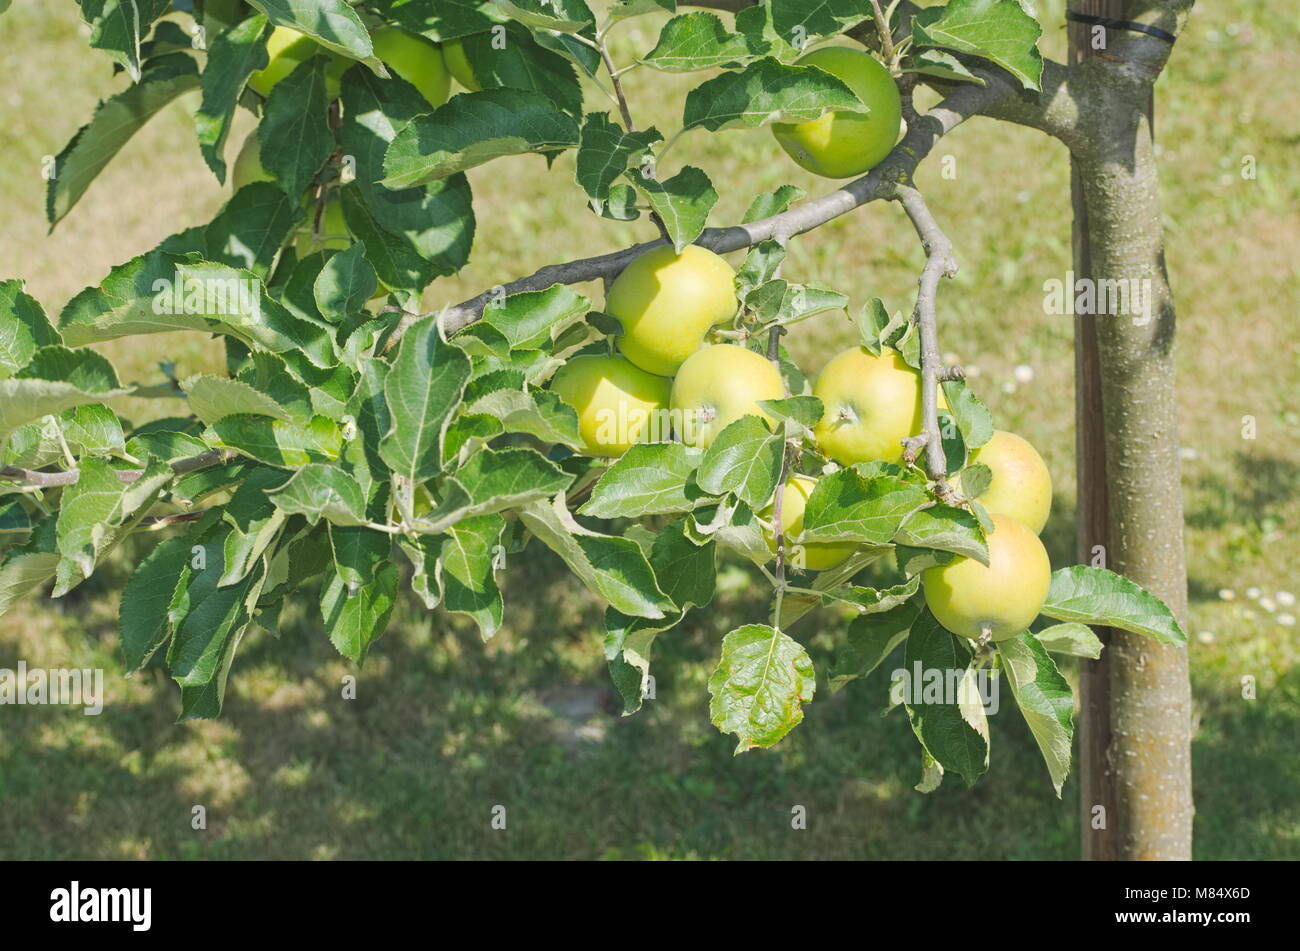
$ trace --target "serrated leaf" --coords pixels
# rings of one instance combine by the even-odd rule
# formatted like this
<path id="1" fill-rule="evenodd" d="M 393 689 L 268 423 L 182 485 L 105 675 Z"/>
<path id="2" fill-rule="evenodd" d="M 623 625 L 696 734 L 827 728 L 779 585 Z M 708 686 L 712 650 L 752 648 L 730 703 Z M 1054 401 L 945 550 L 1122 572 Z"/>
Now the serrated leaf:
<path id="1" fill-rule="evenodd" d="M 919 615 L 920 609 L 915 601 L 906 601 L 882 612 L 859 615 L 851 621 L 847 630 L 845 647 L 837 656 L 830 674 L 831 690 L 838 690 L 848 682 L 869 675 L 906 639 L 912 625 Z"/>
<path id="2" fill-rule="evenodd" d="M 369 33 L 360 17 L 346 0 L 248 0 L 252 6 L 263 13 L 274 25 L 285 26 L 311 37 L 323 46 L 347 57 L 364 62 L 383 76 L 384 67 L 375 57 Z"/>
<path id="3" fill-rule="evenodd" d="M 908 60 L 908 65 L 903 68 L 904 73 L 916 73 L 952 81 L 970 82 L 983 86 L 987 84 L 984 78 L 971 72 L 967 66 L 951 53 L 942 49 L 928 48 L 917 50 Z"/>
<path id="4" fill-rule="evenodd" d="M 1096 659 L 1100 658 L 1104 645 L 1090 627 L 1081 623 L 1068 622 L 1050 626 L 1032 635 L 1046 650 L 1052 653 Z"/>
<path id="5" fill-rule="evenodd" d="M 718 67 L 733 63 L 744 63 L 753 58 L 750 42 L 742 35 L 728 31 L 720 18 L 710 12 L 695 12 L 674 17 L 663 26 L 656 45 L 640 62 L 664 72 L 687 72 Z"/>
<path id="6" fill-rule="evenodd" d="M 81 128 L 55 159 L 55 175 L 48 180 L 46 212 L 51 229 L 72 209 L 101 171 L 133 135 L 151 118 L 178 96 L 199 86 L 199 74 L 193 59 L 184 53 L 173 53 L 153 61 L 141 75 L 139 81 L 100 103 L 90 122 Z"/>
<path id="7" fill-rule="evenodd" d="M 746 415 L 725 427 L 705 452 L 696 477 L 699 486 L 710 495 L 734 493 L 751 508 L 760 508 L 771 499 L 780 476 L 784 444 L 781 433 L 772 433 L 758 416 Z"/>
<path id="8" fill-rule="evenodd" d="M 926 493 L 919 487 L 888 476 L 867 479 L 854 469 L 843 469 L 820 478 L 808 499 L 804 513 L 804 537 L 822 540 L 856 541 L 876 545 L 885 544 L 892 540 L 905 520 L 928 500 Z"/>
<path id="9" fill-rule="evenodd" d="M 216 37 L 210 45 L 201 78 L 202 100 L 194 118 L 201 154 L 219 182 L 225 183 L 226 169 L 223 151 L 239 97 L 249 76 L 267 66 L 269 61 L 264 42 L 271 29 L 265 16 L 254 15 L 233 26 Z"/>
<path id="10" fill-rule="evenodd" d="M 720 661 L 709 680 L 711 722 L 722 732 L 735 734 L 738 739 L 736 754 L 754 747 L 771 747 L 803 719 L 803 704 L 812 700 L 816 690 L 815 673 L 811 660 L 802 646 L 787 635 L 766 625 L 754 624 L 735 629 L 724 637 Z"/>
<path id="11" fill-rule="evenodd" d="M 783 185 L 774 192 L 760 194 L 752 200 L 743 218 L 742 223 L 752 223 L 784 212 L 794 203 L 805 197 L 807 193 L 805 189 L 794 185 Z"/>
<path id="12" fill-rule="evenodd" d="M 567 488 L 574 478 L 534 450 L 523 448 L 490 449 L 484 448 L 472 453 L 463 465 L 448 477 L 445 496 L 438 505 L 417 523 L 422 532 L 440 532 L 469 517 L 496 512 L 546 498 Z"/>
<path id="13" fill-rule="evenodd" d="M 709 213 L 718 200 L 718 195 L 707 175 L 701 170 L 692 166 L 685 166 L 671 178 L 661 181 L 647 176 L 639 168 L 629 171 L 628 176 L 654 212 L 658 214 L 665 226 L 678 254 L 704 231 Z"/>
<path id="14" fill-rule="evenodd" d="M 51 414 L 57 414 L 72 407 L 97 402 L 130 392 L 127 388 L 95 393 L 88 393 L 67 382 L 29 379 L 0 380 L 0 450 L 18 427 Z"/>
<path id="15" fill-rule="evenodd" d="M 809 38 L 837 35 L 849 26 L 872 18 L 871 6 L 861 0 L 771 0 L 772 23 L 775 29 L 782 37 L 803 36 L 805 44 Z"/>
<path id="16" fill-rule="evenodd" d="M 894 539 L 897 544 L 918 548 L 937 549 L 972 558 L 984 565 L 988 564 L 988 553 L 987 542 L 975 516 L 966 510 L 944 505 L 935 505 L 916 512 L 901 526 Z"/>
<path id="17" fill-rule="evenodd" d="M 1105 569 L 1076 565 L 1055 571 L 1042 613 L 1055 619 L 1118 628 L 1150 637 L 1164 645 L 1186 644 L 1186 635 L 1165 603 L 1130 580 Z"/>
<path id="18" fill-rule="evenodd" d="M 497 7 L 512 18 L 529 27 L 566 33 L 575 33 L 594 23 L 595 18 L 584 0 L 493 0 Z"/>
<path id="19" fill-rule="evenodd" d="M 457 95 L 432 113 L 414 118 L 398 132 L 385 154 L 383 186 L 393 189 L 406 188 L 437 180 L 504 156 L 571 148 L 579 143 L 579 128 L 576 120 L 541 95 L 528 91 L 495 89 Z"/>
<path id="20" fill-rule="evenodd" d="M 544 290 L 518 293 L 488 303 L 483 310 L 482 322 L 500 332 L 511 349 L 532 349 L 553 342 L 560 332 L 582 319 L 590 307 L 591 300 L 566 286 L 558 284 Z"/>
<path id="21" fill-rule="evenodd" d="M 301 468 L 286 482 L 277 489 L 268 493 L 277 508 L 288 514 L 299 514 L 305 516 L 309 524 L 316 524 L 320 518 L 337 525 L 365 525 L 365 496 L 356 479 L 336 466 L 313 463 Z"/>
<path id="22" fill-rule="evenodd" d="M 465 519 L 452 526 L 442 544 L 441 555 L 438 563 L 444 606 L 448 611 L 465 614 L 475 621 L 484 640 L 491 638 L 501 626 L 503 615 L 503 600 L 494 576 L 494 563 L 497 556 L 500 536 L 505 525 L 504 518 L 496 513 Z"/>
<path id="23" fill-rule="evenodd" d="M 941 47 L 987 59 L 1011 73 L 1024 88 L 1038 90 L 1044 62 L 1036 47 L 1042 31 L 1036 20 L 1026 12 L 1016 0 L 950 0 L 945 6 L 928 8 L 917 12 L 912 21 L 912 35 L 915 46 Z"/>
<path id="24" fill-rule="evenodd" d="M 273 87 L 264 106 L 262 120 L 258 128 L 261 162 L 289 196 L 299 196 L 312 181 L 334 149 L 334 137 L 328 123 L 329 98 L 326 89 L 326 62 L 323 57 L 314 56 L 295 67 L 290 74 Z"/>
<path id="25" fill-rule="evenodd" d="M 656 142 L 662 141 L 662 135 L 654 128 L 630 133 L 611 121 L 608 113 L 589 113 L 584 119 L 575 160 L 575 179 L 593 201 L 603 204 L 610 198 L 610 189 L 614 182 L 632 166 L 638 164 Z"/>
<path id="26" fill-rule="evenodd" d="M 341 320 L 364 307 L 377 288 L 377 278 L 374 269 L 366 258 L 364 244 L 356 243 L 332 256 L 324 264 L 316 278 L 313 286 L 314 298 L 321 314 L 328 319 Z"/>
<path id="27" fill-rule="evenodd" d="M 844 83 L 823 70 L 809 66 L 785 65 L 769 56 L 738 70 L 729 71 L 704 83 L 687 94 L 683 118 L 683 130 L 700 127 L 713 131 L 734 128 L 754 128 L 776 122 L 802 122 L 818 118 L 827 111 L 866 112 L 867 108 Z"/>
<path id="28" fill-rule="evenodd" d="M 994 430 L 991 414 L 985 406 L 973 393 L 965 381 L 947 381 L 941 384 L 949 413 L 957 425 L 967 450 L 972 452 L 987 443 L 992 437 Z"/>
<path id="29" fill-rule="evenodd" d="M 0 379 L 13 375 L 27 366 L 41 347 L 60 345 L 61 338 L 52 326 L 38 302 L 23 291 L 23 282 L 19 280 L 0 281 Z"/>
<path id="30" fill-rule="evenodd" d="M 392 422 L 391 428 L 380 440 L 379 451 L 385 463 L 412 483 L 422 482 L 438 474 L 442 467 L 442 443 L 446 425 L 462 394 L 471 372 L 470 360 L 461 350 L 442 341 L 436 317 L 427 317 L 410 326 L 400 342 L 398 352 L 385 381 L 385 395 Z"/>
<path id="31" fill-rule="evenodd" d="M 582 514 L 600 518 L 637 518 L 647 515 L 690 511 L 699 504 L 703 494 L 692 478 L 702 456 L 701 452 L 679 443 L 635 444 L 607 470 L 593 489 L 589 499 L 580 510 Z"/>
<path id="32" fill-rule="evenodd" d="M 223 417 L 242 414 L 258 414 L 288 422 L 293 418 L 288 411 L 268 395 L 259 391 L 247 383 L 240 380 L 203 375 L 197 375 L 183 381 L 181 385 L 188 398 L 191 411 L 206 424 L 211 425 Z"/>
<path id="33" fill-rule="evenodd" d="M 660 618 L 673 609 L 672 603 L 658 587 L 652 570 L 640 548 L 630 539 L 601 535 L 584 528 L 571 517 L 562 494 L 551 502 L 540 500 L 529 503 L 520 509 L 520 517 L 530 532 L 559 556 L 588 588 L 623 614 L 654 619 Z"/>
<path id="34" fill-rule="evenodd" d="M 1025 632 L 1016 637 L 997 642 L 997 651 L 1014 697 L 1042 753 L 1058 798 L 1062 796 L 1062 786 L 1070 770 L 1073 727 L 1073 697 L 1069 684 L 1061 674 L 1045 649 L 1031 633 Z"/>
<path id="35" fill-rule="evenodd" d="M 969 721 L 957 697 L 941 696 L 937 702 L 927 702 L 923 686 L 912 680 L 914 695 L 904 697 L 913 729 L 927 751 L 948 771 L 960 774 L 970 787 L 987 768 L 988 746 L 986 736 Z M 951 682 L 950 671 L 968 672 L 972 656 L 971 648 L 940 626 L 926 608 L 912 625 L 907 640 L 904 665 L 910 679 L 920 670 L 922 677 L 941 676 L 945 684 Z"/>
<path id="36" fill-rule="evenodd" d="M 106 52 L 129 73 L 136 83 L 142 80 L 141 64 L 145 46 L 144 40 L 155 20 L 166 12 L 170 4 L 167 0 L 77 0 L 83 18 L 90 27 L 89 43 L 92 47 Z"/>

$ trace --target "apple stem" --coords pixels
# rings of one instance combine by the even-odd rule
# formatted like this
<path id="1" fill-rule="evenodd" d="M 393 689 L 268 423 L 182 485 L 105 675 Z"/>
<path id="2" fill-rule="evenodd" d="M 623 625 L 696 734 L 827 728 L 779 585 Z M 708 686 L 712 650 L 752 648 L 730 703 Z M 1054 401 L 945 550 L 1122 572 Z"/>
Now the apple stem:
<path id="1" fill-rule="evenodd" d="M 873 18 L 881 46 L 881 51 L 892 72 L 898 65 L 898 57 L 887 18 L 880 5 L 879 0 L 871 0 L 873 11 Z"/>

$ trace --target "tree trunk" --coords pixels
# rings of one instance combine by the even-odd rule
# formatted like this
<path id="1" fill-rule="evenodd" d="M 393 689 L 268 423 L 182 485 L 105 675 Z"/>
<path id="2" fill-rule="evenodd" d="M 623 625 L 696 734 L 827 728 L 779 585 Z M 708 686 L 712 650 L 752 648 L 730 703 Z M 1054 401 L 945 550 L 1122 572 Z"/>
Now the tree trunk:
<path id="1" fill-rule="evenodd" d="M 1076 316 L 1076 396 L 1079 559 L 1092 564 L 1102 552 L 1106 567 L 1123 574 L 1165 600 L 1185 627 L 1187 606 L 1173 345 L 1175 317 L 1165 266 L 1153 142 L 1151 85 L 1168 52 L 1154 54 L 1155 68 L 1141 56 L 1161 40 L 1105 28 L 1105 48 L 1094 48 L 1097 26 L 1070 23 L 1071 63 L 1085 64 L 1079 88 L 1088 135 L 1072 156 L 1075 270 L 1077 279 L 1138 281 L 1146 314 L 1107 313 L 1099 300 L 1096 315 Z M 1187 651 L 1119 630 L 1099 631 L 1106 648 L 1100 661 L 1081 661 L 1080 759 L 1082 856 L 1086 859 L 1191 859 L 1192 815 L 1190 754 L 1191 710 Z M 1070 9 L 1082 14 L 1157 23 L 1173 34 L 1191 5 L 1125 0 L 1071 0 Z"/>

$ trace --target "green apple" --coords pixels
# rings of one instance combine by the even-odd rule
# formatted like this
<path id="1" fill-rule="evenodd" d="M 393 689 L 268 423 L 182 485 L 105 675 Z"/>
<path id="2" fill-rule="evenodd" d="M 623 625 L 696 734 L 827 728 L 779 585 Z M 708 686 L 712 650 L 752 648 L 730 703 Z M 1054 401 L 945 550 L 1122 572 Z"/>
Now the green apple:
<path id="1" fill-rule="evenodd" d="M 1050 513 L 1052 498 L 1052 485 L 1050 473 L 1043 459 L 1029 442 L 1010 432 L 996 430 L 989 441 L 970 455 L 971 464 L 982 463 L 990 468 L 992 476 L 988 489 L 976 500 L 992 514 L 1010 516 L 1037 533 L 1041 533 Z"/>
<path id="2" fill-rule="evenodd" d="M 670 245 L 661 245 L 635 258 L 613 282 L 606 299 L 606 311 L 622 323 L 623 333 L 617 344 L 626 357 L 645 371 L 664 376 L 672 375 L 699 346 L 710 327 L 733 316 L 738 305 L 735 289 L 735 274 L 729 264 L 715 253 L 696 245 L 687 246 L 679 255 Z"/>
<path id="3" fill-rule="evenodd" d="M 447 69 L 460 85 L 469 91 L 480 91 L 482 87 L 475 76 L 466 56 L 461 39 L 457 38 L 444 43 L 442 47 L 443 56 Z"/>
<path id="4" fill-rule="evenodd" d="M 450 89 L 451 78 L 444 61 L 442 52 L 434 42 L 421 35 L 396 27 L 385 27 L 371 35 L 376 56 L 402 78 L 416 87 L 425 99 L 435 108 L 446 102 Z"/>
<path id="5" fill-rule="evenodd" d="M 341 202 L 336 191 L 332 191 L 326 201 L 324 212 L 322 216 L 319 236 L 315 230 L 315 213 L 314 208 L 309 209 L 307 220 L 300 226 L 295 244 L 295 248 L 300 259 L 312 253 L 327 249 L 344 250 L 353 243 L 345 221 Z"/>
<path id="6" fill-rule="evenodd" d="M 824 571 L 842 564 L 857 550 L 858 546 L 850 542 L 814 542 L 796 543 L 792 542 L 803 530 L 803 517 L 807 502 L 818 480 L 804 475 L 793 475 L 787 481 L 782 494 L 781 522 L 788 562 L 795 567 L 813 571 Z M 774 501 L 759 516 L 770 523 L 774 518 Z M 774 532 L 765 530 L 768 546 L 775 553 L 776 541 Z"/>
<path id="7" fill-rule="evenodd" d="M 698 349 L 682 363 L 672 384 L 670 404 L 675 425 L 682 443 L 706 449 L 727 425 L 749 413 L 769 421 L 770 417 L 757 405 L 760 400 L 781 399 L 785 393 L 780 373 L 770 360 L 742 346 L 729 344 L 714 344 Z"/>
<path id="8" fill-rule="evenodd" d="M 878 357 L 859 346 L 842 352 L 827 362 L 812 391 L 824 403 L 824 416 L 814 430 L 815 438 L 826 455 L 844 465 L 877 460 L 901 464 L 903 451 L 902 440 L 920 432 L 922 427 L 921 374 L 906 363 L 896 351 L 885 348 Z M 940 391 L 939 407 L 947 406 Z"/>
<path id="9" fill-rule="evenodd" d="M 901 102 L 897 87 L 887 68 L 865 51 L 835 46 L 815 50 L 798 59 L 795 64 L 820 68 L 842 80 L 869 107 L 870 113 L 829 112 L 816 119 L 801 123 L 775 123 L 772 127 L 775 138 L 785 151 L 802 167 L 816 174 L 832 178 L 846 178 L 864 173 L 880 162 L 897 142 L 901 124 Z"/>
<path id="10" fill-rule="evenodd" d="M 1047 552 L 1036 534 L 1023 524 L 1005 515 L 993 515 L 995 530 L 987 535 L 990 565 L 986 566 L 970 558 L 958 557 L 946 565 L 932 567 L 922 572 L 922 584 L 927 604 L 939 623 L 954 634 L 975 640 L 987 633 L 996 641 L 1016 636 L 1027 629 L 1040 612 L 1050 585 L 1051 568 Z"/>
<path id="11" fill-rule="evenodd" d="M 250 75 L 248 82 L 249 86 L 264 97 L 269 96 L 273 87 L 286 77 L 300 64 L 320 52 L 325 52 L 329 57 L 329 64 L 326 71 L 327 96 L 332 100 L 338 97 L 340 89 L 340 77 L 355 61 L 325 49 L 309 36 L 285 26 L 276 26 L 267 41 L 266 47 L 269 59 L 267 67 Z"/>
<path id="12" fill-rule="evenodd" d="M 667 428 L 663 416 L 669 400 L 670 380 L 646 372 L 622 357 L 612 356 L 584 355 L 569 360 L 554 376 L 549 388 L 577 411 L 581 438 L 587 453 L 596 456 L 620 456 L 636 443 L 659 441 L 667 436 Z"/>
<path id="13" fill-rule="evenodd" d="M 260 157 L 260 140 L 256 129 L 245 138 L 233 164 L 231 176 L 233 190 L 237 192 L 246 185 L 256 182 L 277 180 L 265 168 Z"/>

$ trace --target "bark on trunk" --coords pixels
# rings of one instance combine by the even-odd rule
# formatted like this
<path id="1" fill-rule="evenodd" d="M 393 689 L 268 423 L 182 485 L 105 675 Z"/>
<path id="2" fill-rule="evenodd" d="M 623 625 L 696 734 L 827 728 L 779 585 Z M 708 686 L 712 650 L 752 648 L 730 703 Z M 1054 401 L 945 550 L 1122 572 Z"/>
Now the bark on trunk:
<path id="1" fill-rule="evenodd" d="M 1137 53 L 1150 48 L 1108 29 L 1105 49 L 1094 49 L 1092 24 L 1070 24 L 1071 62 L 1087 62 L 1081 88 L 1089 134 L 1072 156 L 1076 276 L 1094 281 L 1136 280 L 1149 314 L 1105 313 L 1076 317 L 1076 393 L 1079 557 L 1086 564 L 1094 559 L 1094 546 L 1103 546 L 1107 567 L 1129 577 L 1166 601 L 1184 626 L 1187 606 L 1173 345 L 1175 316 L 1165 268 L 1156 166 L 1153 153 L 1151 84 L 1164 59 L 1153 65 Z M 1106 646 L 1100 661 L 1082 661 L 1080 747 L 1082 856 L 1086 859 L 1191 859 L 1192 813 L 1190 752 L 1191 710 L 1187 652 L 1124 631 L 1100 631 Z M 1172 25 L 1187 12 L 1140 0 L 1071 0 L 1078 13 Z"/>

